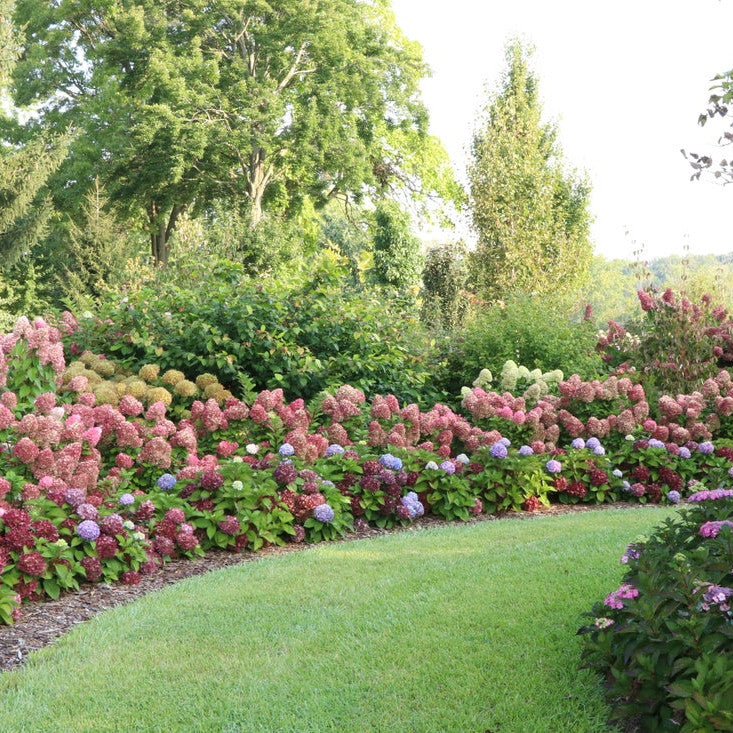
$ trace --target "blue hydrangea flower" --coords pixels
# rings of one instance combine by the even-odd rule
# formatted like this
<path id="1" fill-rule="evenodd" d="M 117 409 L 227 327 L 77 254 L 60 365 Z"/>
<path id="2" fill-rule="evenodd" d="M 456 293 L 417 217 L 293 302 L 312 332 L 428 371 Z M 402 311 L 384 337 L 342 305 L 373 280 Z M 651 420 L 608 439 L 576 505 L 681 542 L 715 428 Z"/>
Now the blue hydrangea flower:
<path id="1" fill-rule="evenodd" d="M 424 506 L 419 500 L 418 496 L 413 490 L 401 498 L 401 504 L 407 508 L 410 513 L 410 520 L 424 515 Z"/>
<path id="2" fill-rule="evenodd" d="M 700 443 L 698 447 L 698 451 L 702 454 L 709 455 L 714 452 L 714 444 L 710 441 L 705 441 Z"/>
<path id="3" fill-rule="evenodd" d="M 606 452 L 604 447 L 601 445 L 599 445 L 594 448 L 593 449 L 593 453 L 596 455 L 605 455 Z"/>
<path id="4" fill-rule="evenodd" d="M 545 465 L 547 471 L 552 474 L 560 473 L 562 469 L 562 466 L 560 462 L 554 459 L 550 459 L 552 460 L 547 461 Z"/>
<path id="5" fill-rule="evenodd" d="M 326 457 L 331 457 L 335 455 L 339 455 L 344 453 L 345 449 L 341 445 L 337 444 L 332 444 L 327 447 L 325 454 Z"/>
<path id="6" fill-rule="evenodd" d="M 164 491 L 168 491 L 172 490 L 175 486 L 177 482 L 176 477 L 169 473 L 164 473 L 158 478 L 157 483 L 158 488 Z"/>
<path id="7" fill-rule="evenodd" d="M 492 445 L 490 449 L 490 454 L 493 458 L 502 459 L 507 457 L 508 453 L 506 446 L 501 442 L 497 442 Z"/>
<path id="8" fill-rule="evenodd" d="M 679 458 L 685 459 L 689 459 L 691 457 L 691 453 L 689 449 L 683 446 L 679 449 L 678 454 L 677 454 Z"/>
<path id="9" fill-rule="evenodd" d="M 504 437 L 502 437 L 498 442 L 502 444 L 507 448 L 511 446 L 511 442 L 508 438 Z"/>
<path id="10" fill-rule="evenodd" d="M 577 438 L 576 438 L 571 442 L 571 446 L 573 449 L 580 450 L 584 449 L 586 445 L 584 439 L 580 437 Z"/>
<path id="11" fill-rule="evenodd" d="M 401 459 L 392 455 L 388 453 L 383 455 L 379 459 L 379 463 L 385 468 L 392 470 L 401 470 L 403 464 Z"/>
<path id="12" fill-rule="evenodd" d="M 593 450 L 598 446 L 600 445 L 600 440 L 596 437 L 595 436 L 590 438 L 585 442 L 585 445 L 588 449 Z"/>
<path id="13" fill-rule="evenodd" d="M 674 490 L 670 490 L 667 494 L 667 499 L 671 502 L 675 504 L 679 503 L 681 499 L 681 495 L 678 491 Z"/>
<path id="14" fill-rule="evenodd" d="M 289 457 L 294 455 L 295 451 L 294 447 L 290 444 L 286 442 L 279 447 L 278 452 L 281 457 Z"/>
<path id="15" fill-rule="evenodd" d="M 661 441 L 657 439 L 652 438 L 648 440 L 648 444 L 650 448 L 659 449 L 666 449 L 666 448 L 665 444 Z"/>
<path id="16" fill-rule="evenodd" d="M 83 520 L 76 528 L 77 534 L 83 539 L 89 541 L 94 541 L 99 537 L 100 533 L 99 525 L 94 520 Z"/>
<path id="17" fill-rule="evenodd" d="M 119 499 L 119 503 L 124 506 L 130 506 L 134 504 L 135 500 L 134 496 L 130 493 L 123 493 Z"/>
<path id="18" fill-rule="evenodd" d="M 317 506 L 313 509 L 313 514 L 314 518 L 323 523 L 330 523 L 334 519 L 335 513 L 333 509 L 330 505 L 326 504 L 321 505 Z"/>
<path id="19" fill-rule="evenodd" d="M 448 474 L 451 475 L 455 473 L 455 466 L 453 462 L 449 460 L 445 460 L 440 464 L 440 468 Z"/>
<path id="20" fill-rule="evenodd" d="M 518 450 L 518 454 L 525 457 L 530 456 L 534 454 L 534 450 L 530 446 L 526 445 L 522 445 Z"/>

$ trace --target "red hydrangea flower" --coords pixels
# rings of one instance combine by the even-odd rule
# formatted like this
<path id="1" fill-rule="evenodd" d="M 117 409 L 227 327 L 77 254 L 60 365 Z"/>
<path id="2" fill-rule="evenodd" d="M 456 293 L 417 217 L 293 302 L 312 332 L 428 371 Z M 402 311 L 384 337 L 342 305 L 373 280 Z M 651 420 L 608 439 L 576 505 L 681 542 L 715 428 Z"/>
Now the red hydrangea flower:
<path id="1" fill-rule="evenodd" d="M 200 482 L 202 489 L 211 492 L 215 491 L 223 485 L 223 478 L 217 471 L 204 471 L 201 477 Z"/>
<path id="2" fill-rule="evenodd" d="M 18 569 L 22 572 L 35 577 L 41 577 L 46 571 L 47 567 L 47 563 L 40 553 L 34 551 L 20 555 L 17 564 Z"/>
<path id="3" fill-rule="evenodd" d="M 12 550 L 20 551 L 25 547 L 33 547 L 35 544 L 35 537 L 27 527 L 14 527 L 8 530 L 7 530 L 4 538 L 7 546 Z"/>
<path id="4" fill-rule="evenodd" d="M 15 528 L 29 528 L 31 524 L 31 518 L 27 511 L 15 508 L 11 508 L 6 511 L 2 518 L 2 520 L 6 527 Z"/>
<path id="5" fill-rule="evenodd" d="M 114 558 L 119 550 L 119 546 L 117 542 L 114 538 L 107 535 L 100 535 L 95 542 L 98 557 L 102 559 Z"/>
<path id="6" fill-rule="evenodd" d="M 176 542 L 181 550 L 188 551 L 192 550 L 199 545 L 199 541 L 195 534 L 188 532 L 179 532 L 176 536 Z"/>
<path id="7" fill-rule="evenodd" d="M 40 519 L 32 522 L 31 527 L 32 532 L 38 537 L 42 537 L 46 539 L 50 542 L 56 542 L 59 538 L 58 528 L 49 520 Z"/>
<path id="8" fill-rule="evenodd" d="M 534 496 L 530 496 L 523 502 L 522 507 L 525 511 L 531 512 L 539 510 L 542 506 L 540 501 L 538 497 Z"/>
<path id="9" fill-rule="evenodd" d="M 133 570 L 129 570 L 122 573 L 121 582 L 126 585 L 135 585 L 139 584 L 141 580 L 139 572 Z"/>
<path id="10" fill-rule="evenodd" d="M 283 485 L 288 485 L 294 482 L 297 478 L 297 471 L 291 464 L 281 463 L 274 470 L 273 475 L 278 484 Z"/>
<path id="11" fill-rule="evenodd" d="M 102 566 L 99 558 L 86 556 L 81 560 L 81 564 L 84 568 L 87 580 L 91 582 L 95 581 L 101 577 L 102 573 Z"/>
<path id="12" fill-rule="evenodd" d="M 152 546 L 155 552 L 162 557 L 169 557 L 173 555 L 175 550 L 174 540 L 166 536 L 156 536 L 155 540 L 153 541 Z"/>
<path id="13" fill-rule="evenodd" d="M 144 521 L 151 519 L 155 513 L 155 506 L 151 500 L 147 500 L 142 502 L 135 513 L 135 515 L 139 520 Z"/>
<path id="14" fill-rule="evenodd" d="M 239 520 L 234 516 L 230 515 L 226 515 L 224 519 L 218 524 L 218 528 L 227 535 L 235 536 L 239 533 L 241 528 Z"/>
<path id="15" fill-rule="evenodd" d="M 123 525 L 123 518 L 117 514 L 110 514 L 110 515 L 103 517 L 99 522 L 100 529 L 106 534 L 112 536 L 122 534 L 124 530 Z"/>
<path id="16" fill-rule="evenodd" d="M 185 522 L 185 515 L 184 510 L 178 507 L 175 507 L 168 510 L 165 515 L 165 519 L 177 525 Z"/>

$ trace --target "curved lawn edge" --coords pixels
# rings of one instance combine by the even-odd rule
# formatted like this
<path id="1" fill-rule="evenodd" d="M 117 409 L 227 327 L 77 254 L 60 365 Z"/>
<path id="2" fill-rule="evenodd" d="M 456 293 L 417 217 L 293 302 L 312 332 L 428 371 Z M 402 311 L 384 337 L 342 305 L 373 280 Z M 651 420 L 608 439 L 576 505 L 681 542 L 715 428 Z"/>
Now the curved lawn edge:
<path id="1" fill-rule="evenodd" d="M 306 552 L 275 556 L 189 579 L 121 608 L 105 612 L 29 658 L 26 668 L 0 675 L 4 730 L 327 730 L 522 731 L 551 730 L 606 731 L 607 710 L 596 677 L 577 668 L 579 648 L 575 634 L 581 614 L 616 585 L 623 571 L 617 560 L 626 544 L 670 514 L 669 508 L 639 511 L 612 510 L 533 518 L 532 522 L 486 522 L 397 533 L 364 540 L 313 546 Z"/>

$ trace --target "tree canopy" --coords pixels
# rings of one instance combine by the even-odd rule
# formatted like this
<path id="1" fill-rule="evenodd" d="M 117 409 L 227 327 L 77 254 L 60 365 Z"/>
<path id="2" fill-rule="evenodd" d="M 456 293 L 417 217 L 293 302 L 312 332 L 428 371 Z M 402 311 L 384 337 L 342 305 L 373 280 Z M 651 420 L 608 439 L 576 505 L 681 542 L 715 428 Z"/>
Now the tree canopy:
<path id="1" fill-rule="evenodd" d="M 555 126 L 542 123 L 537 80 L 528 63 L 530 53 L 516 40 L 508 45 L 506 55 L 507 69 L 496 93 L 491 96 L 485 111 L 483 123 L 474 136 L 469 174 L 473 221 L 479 242 L 471 257 L 472 280 L 479 291 L 491 298 L 499 298 L 513 291 L 541 292 L 575 287 L 588 271 L 592 250 L 589 240 L 590 217 L 588 211 L 589 187 L 586 181 L 565 170 Z"/>
<path id="2" fill-rule="evenodd" d="M 141 222 L 149 235 L 154 260 L 164 263 L 168 259 L 170 237 L 182 213 L 196 214 L 218 199 L 245 208 L 254 227 L 267 206 L 288 212 L 306 195 L 317 205 L 337 196 L 358 197 L 400 184 L 423 190 L 438 179 L 434 173 L 421 177 L 412 153 L 429 145 L 426 112 L 418 94 L 418 82 L 426 72 L 418 45 L 407 40 L 396 25 L 387 0 L 279 0 L 138 0 L 135 4 L 112 0 L 17 0 L 17 22 L 26 28 L 25 52 L 14 73 L 17 103 L 38 105 L 39 113 L 29 129 L 57 132 L 71 128 L 75 132 L 70 154 L 58 174 L 54 188 L 60 209 L 73 212 L 98 177 L 111 201 L 125 217 Z M 431 154 L 429 165 L 448 168 L 447 159 Z"/>

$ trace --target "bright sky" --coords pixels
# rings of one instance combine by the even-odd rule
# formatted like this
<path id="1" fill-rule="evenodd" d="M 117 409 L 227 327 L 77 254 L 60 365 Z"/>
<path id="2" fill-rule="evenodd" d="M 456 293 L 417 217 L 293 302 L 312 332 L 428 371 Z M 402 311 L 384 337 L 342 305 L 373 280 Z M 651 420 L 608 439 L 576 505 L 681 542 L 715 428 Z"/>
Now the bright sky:
<path id="1" fill-rule="evenodd" d="M 727 37 L 733 25 L 732 0 L 618 0 L 604 3 L 575 0 L 391 0 L 398 23 L 408 37 L 421 43 L 433 76 L 423 82 L 423 97 L 430 111 L 432 132 L 441 139 L 462 179 L 477 114 L 485 102 L 487 86 L 495 88 L 504 68 L 504 48 L 507 38 L 518 35 L 536 46 L 533 62 L 539 81 L 545 119 L 557 121 L 566 163 L 587 172 L 592 184 L 593 241 L 597 252 L 608 258 L 633 258 L 633 251 L 644 244 L 644 259 L 682 253 L 686 242 L 692 254 L 733 252 L 733 228 L 729 224 L 733 187 L 690 181 L 691 169 L 679 151 L 710 152 L 725 126 L 699 128 L 696 118 L 705 109 L 712 77 L 733 67 L 733 54 Z M 718 151 L 720 157 L 733 156 L 733 147 Z"/>

